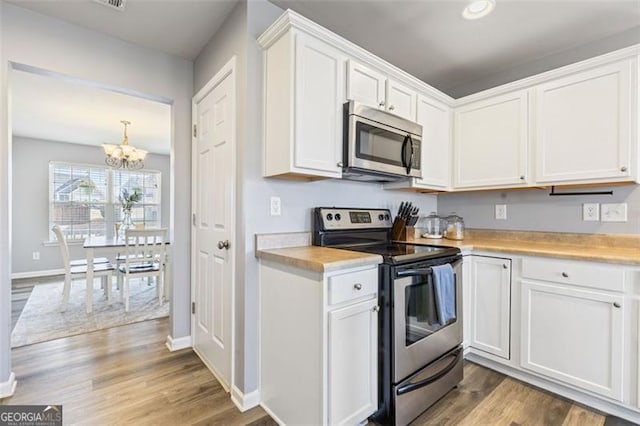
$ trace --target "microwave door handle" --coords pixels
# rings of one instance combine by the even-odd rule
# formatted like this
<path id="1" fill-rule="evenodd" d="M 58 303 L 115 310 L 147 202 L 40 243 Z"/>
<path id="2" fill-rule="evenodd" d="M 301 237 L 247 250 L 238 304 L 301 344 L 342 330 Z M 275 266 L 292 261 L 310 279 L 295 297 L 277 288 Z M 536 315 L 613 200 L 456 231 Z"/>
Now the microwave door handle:
<path id="1" fill-rule="evenodd" d="M 414 154 L 413 143 L 412 139 L 410 135 L 406 135 L 406 136 L 403 142 L 402 149 L 402 166 L 405 167 L 407 175 L 409 175 L 411 171 L 412 167 L 413 160 Z M 407 144 L 410 148 L 409 160 L 407 162 L 406 155 L 406 150 Z"/>

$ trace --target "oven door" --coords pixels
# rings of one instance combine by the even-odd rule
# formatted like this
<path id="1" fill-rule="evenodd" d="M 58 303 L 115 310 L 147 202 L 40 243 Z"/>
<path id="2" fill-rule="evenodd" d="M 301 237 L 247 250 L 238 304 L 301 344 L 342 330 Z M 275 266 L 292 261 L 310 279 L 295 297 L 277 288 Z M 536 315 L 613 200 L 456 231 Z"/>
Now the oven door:
<path id="1" fill-rule="evenodd" d="M 452 265 L 454 271 L 455 287 L 455 301 L 456 313 L 455 317 L 444 324 L 439 323 L 435 296 L 433 279 L 430 268 L 426 267 L 413 268 L 409 266 L 397 268 L 394 273 L 395 279 L 393 285 L 393 320 L 394 370 L 393 375 L 394 383 L 398 383 L 402 380 L 462 343 L 462 291 L 461 287 L 462 277 L 462 260 L 458 259 Z"/>
<path id="2" fill-rule="evenodd" d="M 380 172 L 409 177 L 422 177 L 420 166 L 420 152 L 421 140 L 420 136 L 401 130 L 397 128 L 356 115 L 349 115 L 348 156 L 347 163 L 350 168 Z"/>

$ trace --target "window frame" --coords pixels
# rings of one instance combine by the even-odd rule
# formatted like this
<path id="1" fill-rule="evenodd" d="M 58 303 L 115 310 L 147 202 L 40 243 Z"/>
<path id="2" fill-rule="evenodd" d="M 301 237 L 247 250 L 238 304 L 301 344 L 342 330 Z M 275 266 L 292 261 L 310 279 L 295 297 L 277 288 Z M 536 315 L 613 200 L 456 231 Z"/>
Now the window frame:
<path id="1" fill-rule="evenodd" d="M 53 184 L 53 180 L 56 167 L 78 168 L 97 169 L 105 172 L 106 191 L 105 202 L 91 202 L 92 205 L 99 204 L 104 206 L 104 236 L 111 237 L 115 235 L 115 228 L 114 226 L 117 222 L 117 211 L 122 208 L 118 197 L 114 192 L 117 176 L 121 174 L 155 174 L 157 187 L 157 202 L 147 202 L 136 204 L 136 208 L 142 207 L 144 212 L 146 206 L 157 207 L 158 216 L 153 221 L 162 226 L 162 171 L 154 169 L 141 169 L 135 170 L 119 169 L 115 169 L 106 165 L 101 165 L 60 161 L 50 161 L 48 165 L 49 169 L 48 178 L 48 231 L 49 239 L 44 243 L 48 245 L 57 243 L 57 239 L 51 229 L 57 223 L 54 219 L 54 211 L 55 205 L 67 203 L 63 201 L 55 201 L 54 198 L 55 189 Z M 66 239 L 69 244 L 77 244 L 83 242 L 86 237 L 74 238 L 63 230 Z M 91 227 L 88 230 L 89 237 L 95 235 Z M 71 205 L 75 203 L 74 201 L 67 201 Z M 147 223 L 146 217 L 141 223 Z"/>

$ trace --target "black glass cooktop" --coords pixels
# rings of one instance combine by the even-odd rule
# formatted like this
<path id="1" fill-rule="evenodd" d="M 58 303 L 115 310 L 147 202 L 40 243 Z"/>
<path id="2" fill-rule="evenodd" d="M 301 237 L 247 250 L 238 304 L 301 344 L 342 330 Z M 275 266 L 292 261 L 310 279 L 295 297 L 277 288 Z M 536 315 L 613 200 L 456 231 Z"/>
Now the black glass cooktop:
<path id="1" fill-rule="evenodd" d="M 383 256 L 385 263 L 403 263 L 409 261 L 414 261 L 431 259 L 444 257 L 458 254 L 461 252 L 457 248 L 396 243 L 383 243 L 379 244 L 374 244 L 347 246 L 339 247 L 343 249 L 374 254 L 378 254 Z"/>

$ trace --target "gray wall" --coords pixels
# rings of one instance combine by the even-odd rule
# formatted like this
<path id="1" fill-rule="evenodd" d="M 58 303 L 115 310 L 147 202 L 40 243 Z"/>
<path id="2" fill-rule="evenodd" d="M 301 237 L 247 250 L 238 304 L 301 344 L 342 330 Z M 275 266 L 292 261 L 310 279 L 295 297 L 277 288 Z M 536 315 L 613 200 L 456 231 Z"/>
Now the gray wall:
<path id="1" fill-rule="evenodd" d="M 12 229 L 12 273 L 20 273 L 51 270 L 63 268 L 59 246 L 43 245 L 49 239 L 48 217 L 49 175 L 49 161 L 55 161 L 103 166 L 103 154 L 101 147 L 24 138 L 14 137 L 12 158 L 13 162 L 13 201 L 12 210 L 13 214 Z M 145 162 L 145 169 L 157 170 L 162 173 L 162 203 L 161 218 L 163 228 L 169 225 L 169 156 L 150 153 Z M 70 245 L 71 258 L 78 259 L 86 257 L 82 245 Z M 33 251 L 40 251 L 40 261 L 31 260 Z"/>
<path id="2" fill-rule="evenodd" d="M 246 75 L 238 74 L 238 93 L 242 99 L 238 99 L 238 187 L 238 215 L 236 251 L 236 361 L 235 384 L 241 391 L 248 393 L 258 388 L 258 267 L 254 249 L 254 237 L 256 233 L 307 231 L 311 229 L 311 207 L 329 205 L 344 206 L 397 207 L 401 200 L 411 200 L 422 207 L 423 211 L 436 210 L 436 200 L 433 196 L 383 191 L 380 185 L 331 180 L 306 183 L 262 178 L 262 52 L 257 43 L 257 37 L 284 11 L 274 5 L 263 0 L 238 3 L 224 27 L 219 30 L 194 63 L 194 92 L 203 86 L 234 53 L 238 56 L 238 63 L 246 63 Z M 271 196 L 280 196 L 282 204 L 282 216 L 276 217 L 269 216 L 269 200 Z"/>
<path id="3" fill-rule="evenodd" d="M 548 190 L 538 189 L 511 191 L 498 191 L 446 194 L 438 196 L 438 213 L 444 215 L 454 211 L 463 217 L 467 227 L 476 228 L 559 232 L 586 233 L 640 234 L 640 186 L 635 185 L 624 186 L 588 188 L 574 190 L 579 191 L 596 190 L 594 191 L 613 190 L 613 196 L 575 196 L 551 197 Z M 582 222 L 582 203 L 623 203 L 628 203 L 628 223 L 597 222 Z M 495 204 L 507 204 L 507 220 L 495 220 Z M 568 191 L 559 188 L 557 192 Z"/>
<path id="4" fill-rule="evenodd" d="M 2 19 L 0 27 L 1 53 L 0 73 L 2 113 L 0 118 L 3 131 L 0 136 L 0 210 L 6 210 L 10 204 L 8 185 L 10 149 L 10 136 L 5 108 L 8 103 L 9 62 L 32 66 L 122 90 L 128 93 L 142 95 L 152 100 L 165 100 L 171 104 L 172 128 L 171 165 L 174 173 L 170 183 L 170 196 L 174 201 L 170 219 L 173 259 L 173 282 L 171 300 L 171 335 L 176 338 L 190 335 L 190 214 L 191 194 L 191 100 L 193 93 L 193 66 L 192 62 L 139 46 L 62 21 L 29 11 L 0 0 Z M 0 382 L 6 380 L 10 367 L 9 359 L 10 297 L 10 252 L 4 248 L 10 237 L 9 220 L 10 212 L 3 212 L 0 216 L 0 334 Z"/>

